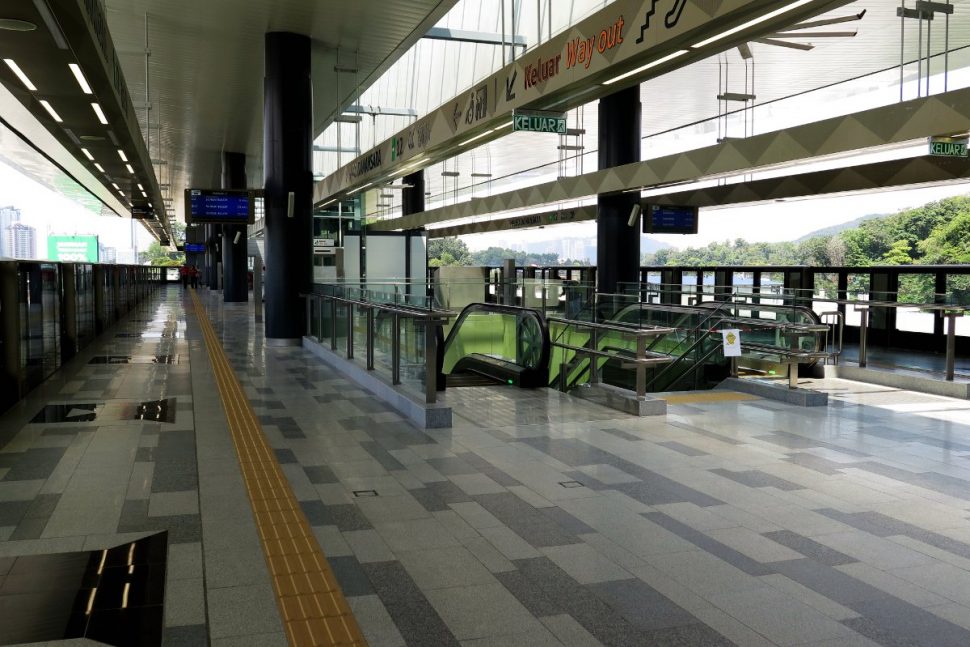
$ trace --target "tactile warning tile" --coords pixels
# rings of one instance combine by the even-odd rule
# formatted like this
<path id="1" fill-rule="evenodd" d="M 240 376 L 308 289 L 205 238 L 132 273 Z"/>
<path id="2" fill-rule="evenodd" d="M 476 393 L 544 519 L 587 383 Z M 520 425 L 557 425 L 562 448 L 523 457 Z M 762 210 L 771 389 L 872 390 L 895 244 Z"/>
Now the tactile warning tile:
<path id="1" fill-rule="evenodd" d="M 232 370 L 219 341 L 196 295 L 192 290 L 193 309 L 201 326 L 245 482 L 265 557 L 267 561 L 284 626 L 291 645 L 367 645 L 354 617 L 272 450 L 266 440 L 254 411 Z"/>
<path id="2" fill-rule="evenodd" d="M 664 395 L 660 394 L 652 396 L 665 400 L 670 404 L 698 404 L 720 402 L 757 400 L 762 399 L 757 396 L 738 392 L 728 391 L 708 391 L 671 395 Z"/>

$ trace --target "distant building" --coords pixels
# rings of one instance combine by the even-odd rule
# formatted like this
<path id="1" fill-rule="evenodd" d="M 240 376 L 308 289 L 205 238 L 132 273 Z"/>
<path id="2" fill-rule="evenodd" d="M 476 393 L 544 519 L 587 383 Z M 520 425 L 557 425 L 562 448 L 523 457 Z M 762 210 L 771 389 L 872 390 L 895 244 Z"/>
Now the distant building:
<path id="1" fill-rule="evenodd" d="M 22 259 L 33 259 L 37 258 L 36 251 L 36 229 L 18 222 L 5 229 L 6 235 L 4 255 L 8 257 Z"/>
<path id="2" fill-rule="evenodd" d="M 21 211 L 13 206 L 0 207 L 0 253 L 8 257 L 12 256 L 10 252 L 11 247 L 8 242 L 9 236 L 9 228 L 13 225 L 19 223 L 21 219 Z"/>
<path id="3" fill-rule="evenodd" d="M 105 263 L 112 264 L 117 263 L 117 249 L 113 247 L 103 246 L 99 246 L 99 258 L 101 263 Z"/>

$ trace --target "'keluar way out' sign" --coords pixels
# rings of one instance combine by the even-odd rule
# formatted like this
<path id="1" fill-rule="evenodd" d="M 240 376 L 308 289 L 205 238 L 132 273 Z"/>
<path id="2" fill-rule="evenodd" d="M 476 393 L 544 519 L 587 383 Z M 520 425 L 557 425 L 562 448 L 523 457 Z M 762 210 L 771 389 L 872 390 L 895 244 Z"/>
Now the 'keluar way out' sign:
<path id="1" fill-rule="evenodd" d="M 513 131 L 522 131 L 546 133 L 552 133 L 562 135 L 567 134 L 566 117 L 564 113 L 541 112 L 535 111 L 515 111 L 513 115 Z"/>
<path id="2" fill-rule="evenodd" d="M 948 157 L 955 157 L 964 158 L 968 157 L 968 139 L 955 139 L 939 137 L 931 137 L 929 140 L 929 154 L 933 156 Z"/>

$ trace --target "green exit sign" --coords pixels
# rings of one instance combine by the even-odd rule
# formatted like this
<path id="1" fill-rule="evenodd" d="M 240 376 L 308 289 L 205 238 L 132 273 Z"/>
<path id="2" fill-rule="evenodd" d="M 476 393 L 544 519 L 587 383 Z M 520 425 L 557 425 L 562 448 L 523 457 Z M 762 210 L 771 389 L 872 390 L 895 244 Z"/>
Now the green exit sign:
<path id="1" fill-rule="evenodd" d="M 532 111 L 524 112 L 516 111 L 513 115 L 513 131 L 543 132 L 563 135 L 567 134 L 566 118 L 564 113 Z"/>
<path id="2" fill-rule="evenodd" d="M 933 156 L 966 158 L 968 155 L 968 139 L 956 139 L 937 137 L 931 137 L 929 141 L 929 154 Z"/>

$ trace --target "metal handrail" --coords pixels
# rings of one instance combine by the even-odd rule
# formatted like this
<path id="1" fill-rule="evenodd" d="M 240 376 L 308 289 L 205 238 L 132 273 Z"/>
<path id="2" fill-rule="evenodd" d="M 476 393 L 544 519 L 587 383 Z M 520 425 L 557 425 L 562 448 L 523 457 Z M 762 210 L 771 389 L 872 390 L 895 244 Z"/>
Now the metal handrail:
<path id="1" fill-rule="evenodd" d="M 422 320 L 425 325 L 425 403 L 432 404 L 437 401 L 437 360 L 438 354 L 437 329 L 457 314 L 446 310 L 411 308 L 397 304 L 386 304 L 314 292 L 299 295 L 307 300 L 306 317 L 307 334 L 312 330 L 310 301 L 321 303 L 331 301 L 331 350 L 337 353 L 337 307 L 347 307 L 348 322 L 352 322 L 354 305 L 364 309 L 367 315 L 366 332 L 366 367 L 369 371 L 375 369 L 375 313 L 382 312 L 390 314 L 392 319 L 391 366 L 391 381 L 394 386 L 401 384 L 400 372 L 401 362 L 400 333 L 400 319 L 405 318 Z M 353 325 L 348 325 L 346 356 L 349 361 L 354 359 L 354 342 Z"/>

